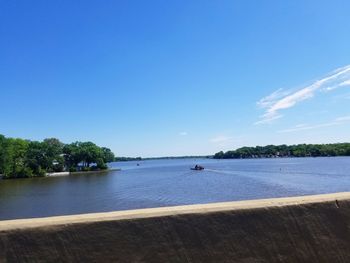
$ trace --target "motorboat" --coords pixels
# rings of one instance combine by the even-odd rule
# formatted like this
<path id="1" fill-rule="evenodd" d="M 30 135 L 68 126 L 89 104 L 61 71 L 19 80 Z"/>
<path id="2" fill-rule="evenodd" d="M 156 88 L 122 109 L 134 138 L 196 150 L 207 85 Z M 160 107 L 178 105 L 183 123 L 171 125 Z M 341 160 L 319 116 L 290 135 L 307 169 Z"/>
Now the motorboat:
<path id="1" fill-rule="evenodd" d="M 196 166 L 189 169 L 199 171 L 204 170 L 204 167 L 199 165 L 194 165 Z"/>

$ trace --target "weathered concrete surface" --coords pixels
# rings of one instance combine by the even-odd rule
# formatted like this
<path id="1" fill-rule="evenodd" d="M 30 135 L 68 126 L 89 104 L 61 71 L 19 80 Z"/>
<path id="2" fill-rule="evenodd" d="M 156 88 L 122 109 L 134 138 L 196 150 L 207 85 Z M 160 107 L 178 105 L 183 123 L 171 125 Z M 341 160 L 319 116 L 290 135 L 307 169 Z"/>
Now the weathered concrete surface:
<path id="1" fill-rule="evenodd" d="M 289 198 L 271 199 L 176 207 L 137 210 L 73 216 L 54 217 L 50 218 L 0 221 L 0 262 L 350 262 L 350 193 L 340 193 L 336 194 Z"/>

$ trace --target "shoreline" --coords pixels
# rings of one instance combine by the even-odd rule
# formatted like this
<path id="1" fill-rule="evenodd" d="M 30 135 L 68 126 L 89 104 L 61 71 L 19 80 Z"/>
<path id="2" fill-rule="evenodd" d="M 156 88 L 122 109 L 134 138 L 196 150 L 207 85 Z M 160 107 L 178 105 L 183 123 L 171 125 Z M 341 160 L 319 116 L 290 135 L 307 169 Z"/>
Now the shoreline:
<path id="1" fill-rule="evenodd" d="M 60 172 L 48 173 L 44 176 L 39 176 L 29 177 L 32 178 L 39 178 L 54 177 L 58 177 L 76 175 L 92 174 L 101 173 L 107 173 L 113 171 L 121 171 L 121 169 L 119 168 L 111 168 L 104 170 L 90 171 L 86 171 L 68 172 Z M 27 178 L 3 178 L 3 176 L 4 175 L 0 174 L 0 180 L 6 180 L 25 179 L 29 179 Z"/>
<path id="2" fill-rule="evenodd" d="M 46 177 L 59 177 L 64 176 L 77 175 L 90 174 L 101 173 L 105 173 L 113 171 L 119 171 L 122 169 L 116 168 L 111 168 L 109 169 L 104 170 L 90 171 L 84 171 L 70 172 L 66 172 L 48 173 L 47 172 Z"/>
<path id="3" fill-rule="evenodd" d="M 209 158 L 207 159 L 218 160 L 250 160 L 269 159 L 304 159 L 311 158 L 309 159 L 324 158 L 350 158 L 350 155 L 339 155 L 335 156 L 281 156 L 263 157 L 254 157 L 236 158 Z"/>
<path id="4" fill-rule="evenodd" d="M 350 200 L 350 192 L 340 192 L 336 193 L 290 197 L 274 198 L 239 201 L 189 205 L 164 207 L 128 210 L 107 212 L 57 216 L 37 218 L 18 219 L 4 220 L 0 221 L 0 231 L 5 231 L 17 229 L 24 229 L 41 227 L 65 225 L 87 223 L 102 222 L 126 220 L 130 220 L 146 218 L 152 218 L 196 214 L 206 214 L 220 212 L 239 211 L 257 209 L 263 209 L 277 207 L 281 207 L 298 206 L 306 204 L 312 204 L 330 202 L 334 202 L 334 206 L 338 207 L 338 201 Z"/>

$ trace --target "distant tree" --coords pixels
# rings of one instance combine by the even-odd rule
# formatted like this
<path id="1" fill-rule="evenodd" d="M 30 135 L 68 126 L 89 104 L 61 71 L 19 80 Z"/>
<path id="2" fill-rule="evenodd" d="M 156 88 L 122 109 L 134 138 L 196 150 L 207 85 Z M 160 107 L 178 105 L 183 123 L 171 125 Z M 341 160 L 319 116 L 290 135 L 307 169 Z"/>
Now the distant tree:
<path id="1" fill-rule="evenodd" d="M 121 162 L 128 161 L 140 161 L 143 159 L 140 157 L 115 157 L 114 160 L 116 162 L 118 162 L 123 161 Z M 163 157 L 163 159 L 167 159 L 169 157 Z"/>
<path id="2" fill-rule="evenodd" d="M 233 151 L 228 151 L 224 153 L 222 151 L 215 154 L 212 158 L 219 159 L 242 158 L 255 158 L 286 157 L 306 157 L 310 156 L 314 157 L 323 156 L 350 156 L 350 143 L 340 143 L 336 144 L 303 144 L 287 146 L 288 145 L 273 145 L 250 147 L 245 147 L 239 148 Z"/>
<path id="3" fill-rule="evenodd" d="M 213 158 L 216 159 L 223 159 L 224 157 L 224 153 L 225 152 L 221 151 L 217 153 L 216 153 Z"/>
<path id="4" fill-rule="evenodd" d="M 102 147 L 101 150 L 102 150 L 103 160 L 105 163 L 112 162 L 115 160 L 115 156 L 113 152 L 108 148 L 104 147 Z"/>

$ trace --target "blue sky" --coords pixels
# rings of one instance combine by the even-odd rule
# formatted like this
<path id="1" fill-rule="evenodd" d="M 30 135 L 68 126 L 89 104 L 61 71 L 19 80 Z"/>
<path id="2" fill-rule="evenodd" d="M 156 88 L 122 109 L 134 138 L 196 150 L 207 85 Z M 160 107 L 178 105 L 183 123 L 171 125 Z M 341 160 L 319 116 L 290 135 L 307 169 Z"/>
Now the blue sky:
<path id="1" fill-rule="evenodd" d="M 286 1 L 159 1 L 39 1 L 0 1 L 0 89 L 1 93 L 0 134 L 37 140 L 55 136 L 65 142 L 90 140 L 100 145 L 109 147 L 119 156 L 152 156 L 210 154 L 239 147 L 272 144 L 321 143 L 350 141 L 350 22 L 348 14 L 350 2 L 345 0 L 319 1 L 306 0 Z"/>

